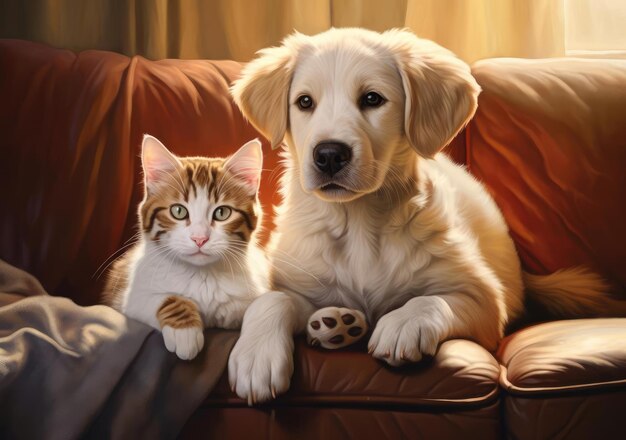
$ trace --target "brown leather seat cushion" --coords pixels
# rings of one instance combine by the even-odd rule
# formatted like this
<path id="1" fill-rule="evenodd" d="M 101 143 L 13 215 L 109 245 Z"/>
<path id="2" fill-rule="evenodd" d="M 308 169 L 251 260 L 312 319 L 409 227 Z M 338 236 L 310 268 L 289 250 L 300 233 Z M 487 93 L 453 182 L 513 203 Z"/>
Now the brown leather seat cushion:
<path id="1" fill-rule="evenodd" d="M 626 318 L 559 321 L 541 324 L 522 330 L 506 338 L 502 343 L 498 355 L 503 366 L 500 383 L 506 390 L 503 401 L 507 438 L 530 439 L 566 438 L 570 439 L 613 438 L 623 438 L 624 429 L 623 412 L 626 399 Z"/>
<path id="2" fill-rule="evenodd" d="M 464 340 L 453 340 L 443 343 L 435 357 L 420 364 L 399 368 L 392 368 L 368 355 L 362 347 L 345 350 L 331 351 L 309 347 L 300 337 L 296 342 L 295 359 L 295 370 L 290 391 L 277 400 L 276 404 L 286 403 L 299 405 L 317 403 L 372 405 L 459 406 L 480 406 L 497 398 L 498 388 L 499 365 L 492 355 L 475 343 Z M 225 375 L 208 400 L 207 404 L 244 404 L 229 389 Z"/>
<path id="3" fill-rule="evenodd" d="M 515 394 L 531 394 L 570 391 L 575 390 L 609 388 L 626 386 L 626 318 L 557 321 L 536 325 L 520 331 L 506 338 L 502 343 L 498 353 L 503 368 L 500 383 L 508 391 Z"/>

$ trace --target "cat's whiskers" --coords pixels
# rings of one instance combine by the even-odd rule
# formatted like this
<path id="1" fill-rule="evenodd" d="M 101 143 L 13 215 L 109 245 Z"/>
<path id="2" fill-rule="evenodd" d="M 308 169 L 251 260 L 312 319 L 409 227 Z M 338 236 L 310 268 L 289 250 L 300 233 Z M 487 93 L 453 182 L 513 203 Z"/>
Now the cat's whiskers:
<path id="1" fill-rule="evenodd" d="M 113 252 L 96 270 L 92 275 L 92 279 L 100 280 L 99 279 L 107 270 L 117 259 L 125 249 L 136 244 L 140 240 L 137 240 L 129 244 L 122 246 Z"/>
<path id="2" fill-rule="evenodd" d="M 239 267 L 243 275 L 248 291 L 252 291 L 249 282 L 250 281 L 249 270 L 246 266 L 247 266 L 245 259 L 247 258 L 247 247 L 245 253 L 243 250 L 236 247 L 229 247 L 222 249 L 226 254 L 232 256 Z M 227 261 L 230 260 L 226 256 Z M 229 243 L 232 244 L 232 242 Z"/>
<path id="3" fill-rule="evenodd" d="M 163 247 L 157 248 L 155 252 L 151 253 L 150 257 L 156 260 L 155 263 L 155 270 L 152 275 L 150 283 L 150 287 L 154 285 L 154 278 L 155 274 L 161 273 L 160 269 L 163 262 L 170 260 L 170 264 L 168 268 L 168 271 L 164 274 L 164 278 L 167 278 L 171 269 L 173 262 L 169 259 L 170 255 L 177 255 L 176 251 L 168 245 L 163 245 Z"/>
<path id="4" fill-rule="evenodd" d="M 153 248 L 154 249 L 150 249 L 150 252 L 146 252 L 146 256 L 148 256 L 148 253 L 150 258 L 156 260 L 154 264 L 157 264 L 166 251 L 172 250 L 173 251 L 169 245 L 164 244 Z"/>
<path id="5" fill-rule="evenodd" d="M 288 280 L 293 283 L 293 282 L 298 281 L 294 279 L 295 274 L 291 271 L 286 271 L 286 270 L 275 265 L 272 265 L 272 270 L 274 270 L 279 273 L 287 280 Z"/>
<path id="6" fill-rule="evenodd" d="M 132 236 L 119 248 L 110 255 L 96 270 L 92 276 L 92 280 L 94 277 L 97 281 L 106 271 L 117 259 L 120 255 L 119 254 L 126 249 L 134 245 L 140 241 L 141 236 L 141 232 L 137 232 Z M 129 243 L 130 240 L 134 240 L 133 241 Z"/>
<path id="7" fill-rule="evenodd" d="M 318 277 L 313 274 L 302 267 L 294 263 L 293 259 L 290 255 L 283 251 L 278 249 L 272 249 L 272 259 L 276 259 L 280 262 L 287 264 L 294 268 L 299 270 L 307 275 L 311 277 L 321 286 L 325 286 L 325 284 L 320 281 Z M 281 258 L 275 254 L 281 252 L 285 258 L 283 258 Z M 272 267 L 275 269 L 280 269 L 277 266 L 272 263 Z M 234 246 L 238 245 L 241 246 L 241 244 L 237 243 L 233 243 Z M 286 258 L 288 258 L 292 261 L 288 261 Z"/>
<path id="8" fill-rule="evenodd" d="M 138 230 L 127 239 L 123 244 L 124 245 L 131 241 L 132 240 L 136 238 L 140 238 L 142 233 L 142 231 Z"/>
<path id="9" fill-rule="evenodd" d="M 280 262 L 288 265 L 296 269 L 300 270 L 300 271 L 314 279 L 321 287 L 324 287 L 325 285 L 319 278 L 310 272 L 299 266 L 285 259 L 279 257 L 275 254 L 273 254 L 271 258 L 271 260 L 276 260 Z M 269 262 L 271 263 L 273 268 L 277 268 L 277 266 L 271 261 Z"/>
<path id="10" fill-rule="evenodd" d="M 235 263 L 237 263 L 242 272 L 245 284 L 249 293 L 251 291 L 248 276 L 246 276 L 247 272 L 248 272 L 244 265 L 240 262 L 233 250 L 225 248 L 220 251 L 218 251 L 218 255 L 227 263 L 230 269 L 232 275 L 234 280 L 235 276 L 234 271 L 230 261 L 230 257 L 234 258 Z"/>

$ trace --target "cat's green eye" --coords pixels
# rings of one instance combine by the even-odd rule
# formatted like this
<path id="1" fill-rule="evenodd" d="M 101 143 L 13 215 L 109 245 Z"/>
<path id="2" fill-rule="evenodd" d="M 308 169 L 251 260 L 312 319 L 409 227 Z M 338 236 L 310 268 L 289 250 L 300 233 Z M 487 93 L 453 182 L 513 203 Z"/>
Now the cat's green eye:
<path id="1" fill-rule="evenodd" d="M 188 210 L 183 205 L 179 204 L 173 204 L 170 208 L 170 212 L 173 217 L 178 220 L 183 220 L 187 218 L 188 218 Z"/>
<path id="2" fill-rule="evenodd" d="M 226 206 L 221 206 L 217 208 L 216 208 L 213 214 L 213 218 L 218 221 L 224 221 L 229 218 L 232 212 L 231 208 L 230 208 Z"/>

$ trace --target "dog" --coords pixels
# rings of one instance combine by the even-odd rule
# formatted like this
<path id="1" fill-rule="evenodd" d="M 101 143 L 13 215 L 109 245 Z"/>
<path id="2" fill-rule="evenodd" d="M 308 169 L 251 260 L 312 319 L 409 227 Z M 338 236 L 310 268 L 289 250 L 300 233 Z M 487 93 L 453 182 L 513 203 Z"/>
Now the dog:
<path id="1" fill-rule="evenodd" d="M 332 29 L 314 36 L 291 34 L 280 46 L 262 50 L 259 57 L 248 64 L 230 91 L 245 117 L 277 147 L 283 145 L 286 170 L 281 180 L 283 202 L 277 209 L 276 228 L 269 246 L 272 291 L 256 300 L 245 313 L 241 335 L 229 358 L 229 377 L 232 389 L 251 404 L 266 401 L 287 390 L 293 370 L 293 335 L 305 330 L 309 316 L 319 309 L 333 313 L 341 306 L 362 312 L 374 326 L 368 345 L 371 355 L 393 366 L 420 361 L 422 357 L 434 355 L 440 342 L 453 338 L 471 339 L 489 350 L 495 349 L 507 324 L 523 312 L 525 286 L 558 315 L 578 316 L 585 311 L 606 312 L 605 284 L 600 277 L 584 269 L 569 269 L 544 277 L 524 274 L 504 218 L 484 186 L 440 152 L 475 114 L 480 87 L 472 76 L 468 65 L 434 42 L 418 38 L 408 30 L 392 30 L 381 33 L 354 28 Z"/>

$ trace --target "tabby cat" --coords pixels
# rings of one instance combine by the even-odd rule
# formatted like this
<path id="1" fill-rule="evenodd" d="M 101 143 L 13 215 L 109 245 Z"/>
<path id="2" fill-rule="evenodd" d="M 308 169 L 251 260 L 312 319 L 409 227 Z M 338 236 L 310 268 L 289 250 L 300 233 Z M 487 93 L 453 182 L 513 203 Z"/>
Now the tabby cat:
<path id="1" fill-rule="evenodd" d="M 261 211 L 257 195 L 262 165 L 262 149 L 258 139 L 248 142 L 229 158 L 176 157 L 155 137 L 144 135 L 142 147 L 145 196 L 139 207 L 140 239 L 126 254 L 115 262 L 109 275 L 106 290 L 111 305 L 127 315 L 162 331 L 166 348 L 182 359 L 193 359 L 204 346 L 203 327 L 215 327 L 233 329 L 240 328 L 246 307 L 266 289 L 266 257 L 256 244 L 255 233 L 260 222 Z"/>

